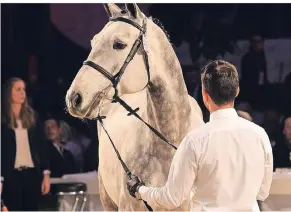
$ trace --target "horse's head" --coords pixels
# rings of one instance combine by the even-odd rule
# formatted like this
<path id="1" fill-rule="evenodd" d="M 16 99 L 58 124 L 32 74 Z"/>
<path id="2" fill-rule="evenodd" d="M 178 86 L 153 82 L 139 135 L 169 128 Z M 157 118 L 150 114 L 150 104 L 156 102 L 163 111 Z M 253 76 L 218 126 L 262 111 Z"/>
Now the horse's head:
<path id="1" fill-rule="evenodd" d="M 69 113 L 75 117 L 86 118 L 93 118 L 97 116 L 100 109 L 111 102 L 114 95 L 120 96 L 126 94 L 132 94 L 141 91 L 148 84 L 148 70 L 146 66 L 146 60 L 142 42 L 139 42 L 144 32 L 145 28 L 146 17 L 135 4 L 126 4 L 125 10 L 121 10 L 116 4 L 106 4 L 105 8 L 111 20 L 106 25 L 99 33 L 95 35 L 91 42 L 92 49 L 86 61 L 79 71 L 67 92 L 66 98 L 66 102 Z M 125 65 L 129 59 L 132 59 L 128 65 Z"/>

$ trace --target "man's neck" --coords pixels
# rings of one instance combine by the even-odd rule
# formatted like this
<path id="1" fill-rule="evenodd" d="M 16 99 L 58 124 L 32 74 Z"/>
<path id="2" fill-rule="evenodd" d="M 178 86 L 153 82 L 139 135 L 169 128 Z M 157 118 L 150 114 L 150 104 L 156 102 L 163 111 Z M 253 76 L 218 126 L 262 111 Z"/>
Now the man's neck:
<path id="1" fill-rule="evenodd" d="M 20 117 L 21 106 L 23 105 L 19 104 L 12 104 L 12 111 L 15 118 L 17 119 L 21 118 Z"/>
<path id="2" fill-rule="evenodd" d="M 234 103 L 228 103 L 230 104 L 220 105 L 222 106 L 213 105 L 209 107 L 209 110 L 210 114 L 218 110 L 220 110 L 230 108 L 234 108 Z"/>

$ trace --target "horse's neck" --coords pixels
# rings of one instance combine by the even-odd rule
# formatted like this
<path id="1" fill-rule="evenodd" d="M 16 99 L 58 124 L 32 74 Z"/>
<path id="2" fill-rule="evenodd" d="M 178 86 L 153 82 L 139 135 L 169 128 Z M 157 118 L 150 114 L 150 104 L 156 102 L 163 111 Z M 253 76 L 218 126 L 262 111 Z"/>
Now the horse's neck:
<path id="1" fill-rule="evenodd" d="M 151 86 L 148 91 L 147 96 L 147 115 L 151 125 L 152 125 L 158 130 L 169 140 L 177 145 L 180 143 L 185 134 L 189 129 L 189 122 L 190 106 L 187 98 L 181 98 L 177 95 L 174 95 L 176 91 L 171 88 L 171 85 L 167 85 L 161 82 L 161 84 Z"/>
<path id="2" fill-rule="evenodd" d="M 155 125 L 157 129 L 165 135 L 168 139 L 178 145 L 189 129 L 190 123 L 190 118 L 191 109 L 187 91 L 182 74 L 181 67 L 172 47 L 167 40 L 161 41 L 167 37 L 158 34 L 157 36 L 151 36 L 147 38 L 147 42 L 149 42 L 148 57 L 149 55 L 150 70 L 152 74 L 151 82 L 148 88 L 147 99 L 147 108 L 149 120 Z M 159 33 L 154 26 L 148 30 L 154 33 Z M 151 51 L 151 48 L 155 48 L 155 51 Z"/>

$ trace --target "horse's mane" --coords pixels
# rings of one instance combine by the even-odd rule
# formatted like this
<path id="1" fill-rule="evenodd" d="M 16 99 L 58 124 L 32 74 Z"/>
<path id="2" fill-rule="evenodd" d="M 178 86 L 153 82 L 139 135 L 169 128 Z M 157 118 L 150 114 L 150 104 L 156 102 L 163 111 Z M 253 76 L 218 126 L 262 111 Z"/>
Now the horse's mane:
<path id="1" fill-rule="evenodd" d="M 159 26 L 166 36 L 169 42 L 171 43 L 170 39 L 170 35 L 169 34 L 164 27 L 162 23 L 158 18 L 155 18 L 151 16 L 147 18 L 153 21 L 153 23 L 154 23 L 158 26 Z M 128 18 L 130 19 L 130 17 L 128 16 L 126 11 L 124 7 L 121 12 L 122 15 L 120 16 Z"/>
<path id="2" fill-rule="evenodd" d="M 159 26 L 166 36 L 169 42 L 171 43 L 170 39 L 170 35 L 169 34 L 164 27 L 161 21 L 157 18 L 149 17 L 149 19 L 150 19 L 158 26 Z"/>

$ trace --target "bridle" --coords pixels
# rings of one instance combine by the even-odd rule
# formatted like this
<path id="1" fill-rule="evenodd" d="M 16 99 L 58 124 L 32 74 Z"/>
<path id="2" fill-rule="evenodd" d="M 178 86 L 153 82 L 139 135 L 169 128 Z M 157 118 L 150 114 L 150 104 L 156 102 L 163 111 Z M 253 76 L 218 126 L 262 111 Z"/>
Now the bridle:
<path id="1" fill-rule="evenodd" d="M 127 19 L 123 17 L 118 17 L 116 18 L 110 18 L 109 21 L 121 21 L 129 24 L 136 28 L 140 31 L 138 38 L 135 41 L 125 61 L 120 69 L 116 75 L 114 75 L 114 76 L 101 66 L 97 64 L 92 61 L 88 60 L 83 63 L 83 65 L 86 65 L 98 71 L 106 77 L 112 84 L 115 91 L 113 98 L 117 96 L 118 94 L 117 86 L 121 79 L 125 71 L 125 70 L 132 59 L 133 59 L 139 48 L 143 42 L 143 35 L 145 35 L 146 29 L 146 20 L 144 17 L 142 26 L 139 25 L 133 21 L 129 19 Z M 150 80 L 150 73 L 149 69 L 148 56 L 144 48 L 143 50 L 143 54 L 146 67 L 146 69 L 148 77 L 148 81 L 145 87 L 149 84 Z"/>
<path id="2" fill-rule="evenodd" d="M 174 145 L 167 140 L 162 134 L 153 127 L 143 120 L 137 113 L 140 108 L 133 109 L 121 99 L 118 95 L 118 91 L 117 86 L 121 79 L 121 78 L 125 71 L 127 66 L 134 57 L 143 42 L 143 37 L 146 32 L 146 18 L 143 19 L 142 26 L 129 19 L 122 17 L 115 18 L 110 18 L 109 21 L 121 21 L 131 25 L 136 28 L 140 31 L 138 38 L 135 41 L 125 61 L 120 69 L 116 75 L 114 76 L 101 66 L 97 64 L 92 61 L 88 60 L 83 63 L 83 65 L 86 65 L 96 70 L 105 76 L 109 80 L 110 80 L 112 84 L 115 91 L 112 103 L 118 103 L 122 106 L 129 112 L 127 116 L 133 115 L 143 122 L 146 126 L 166 143 L 175 149 L 178 149 Z M 125 172 L 129 179 L 131 178 L 131 172 L 122 159 L 111 138 L 109 134 L 105 128 L 104 124 L 102 120 L 107 117 L 98 115 L 97 119 L 100 123 L 103 129 L 107 135 Z M 145 87 L 147 87 L 150 83 L 150 74 L 148 56 L 142 44 L 143 48 L 143 55 L 145 63 L 147 73 L 148 77 L 148 81 Z M 151 207 L 147 203 L 146 201 L 143 201 L 145 205 L 149 211 L 153 211 Z"/>

